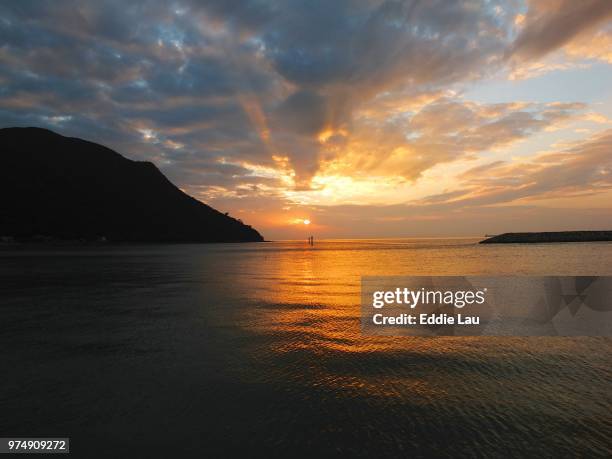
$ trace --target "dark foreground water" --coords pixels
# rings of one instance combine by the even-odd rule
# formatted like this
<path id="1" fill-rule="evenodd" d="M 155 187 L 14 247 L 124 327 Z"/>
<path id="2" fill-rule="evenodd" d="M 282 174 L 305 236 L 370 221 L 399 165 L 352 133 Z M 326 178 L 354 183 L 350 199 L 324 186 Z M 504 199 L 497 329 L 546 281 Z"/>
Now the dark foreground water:
<path id="1" fill-rule="evenodd" d="M 73 457 L 219 457 L 231 455 L 273 457 L 423 457 L 427 456 L 546 457 L 610 457 L 612 450 L 612 338 L 389 338 L 361 336 L 359 318 L 359 275 L 450 274 L 612 275 L 612 243 L 479 246 L 471 239 L 444 240 L 335 241 L 318 243 L 312 250 L 304 242 L 231 245 L 197 245 L 0 249 L 0 436 L 70 436 Z"/>

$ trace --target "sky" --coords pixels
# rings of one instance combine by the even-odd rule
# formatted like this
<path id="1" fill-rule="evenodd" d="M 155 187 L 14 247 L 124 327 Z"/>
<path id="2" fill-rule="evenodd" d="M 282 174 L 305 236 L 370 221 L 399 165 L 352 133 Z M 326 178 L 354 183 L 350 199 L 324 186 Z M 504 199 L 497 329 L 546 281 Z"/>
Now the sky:
<path id="1" fill-rule="evenodd" d="M 612 2 L 608 0 L 480 0 L 353 0 L 67 1 L 24 0 L 0 3 L 0 127 L 37 126 L 104 144 L 131 159 L 151 161 L 183 191 L 257 228 L 267 239 L 338 238 L 478 236 L 510 231 L 546 231 L 584 229 L 612 229 Z"/>

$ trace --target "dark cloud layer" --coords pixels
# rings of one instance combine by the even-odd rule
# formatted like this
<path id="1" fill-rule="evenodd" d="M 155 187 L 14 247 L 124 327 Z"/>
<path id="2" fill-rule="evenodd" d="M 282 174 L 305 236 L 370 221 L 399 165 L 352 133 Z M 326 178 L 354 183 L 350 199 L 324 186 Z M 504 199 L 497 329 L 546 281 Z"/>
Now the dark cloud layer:
<path id="1" fill-rule="evenodd" d="M 207 2 L 61 2 L 27 1 L 2 4 L 0 71 L 5 81 L 1 94 L 5 111 L 2 123 L 49 124 L 52 118 L 51 126 L 75 135 L 92 136 L 76 129 L 83 120 L 102 126 L 111 118 L 125 122 L 115 136 L 99 140 L 132 150 L 141 129 L 149 129 L 187 148 L 197 148 L 205 157 L 210 153 L 265 163 L 272 147 L 277 154 L 288 156 L 297 174 L 307 180 L 316 172 L 321 152 L 315 137 L 323 129 L 350 125 L 355 108 L 380 93 L 401 88 L 411 94 L 481 74 L 501 56 L 505 46 L 505 28 L 512 12 L 501 18 L 492 5 L 481 9 L 470 2 L 296 1 L 275 2 L 239 1 Z M 253 120 L 241 98 L 250 99 L 261 119 Z M 261 129 L 270 129 L 268 150 L 261 145 Z M 170 162 L 178 153 L 158 145 Z"/>

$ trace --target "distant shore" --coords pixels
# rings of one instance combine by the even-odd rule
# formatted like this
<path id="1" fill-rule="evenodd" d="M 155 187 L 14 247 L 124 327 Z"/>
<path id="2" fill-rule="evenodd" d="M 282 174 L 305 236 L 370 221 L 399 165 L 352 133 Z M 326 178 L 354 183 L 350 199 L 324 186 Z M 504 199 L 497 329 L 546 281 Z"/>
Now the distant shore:
<path id="1" fill-rule="evenodd" d="M 544 243 L 567 242 L 599 242 L 612 241 L 612 231 L 565 231 L 561 232 L 535 232 L 513 233 L 506 233 L 494 236 L 479 242 L 482 244 L 508 243 Z"/>

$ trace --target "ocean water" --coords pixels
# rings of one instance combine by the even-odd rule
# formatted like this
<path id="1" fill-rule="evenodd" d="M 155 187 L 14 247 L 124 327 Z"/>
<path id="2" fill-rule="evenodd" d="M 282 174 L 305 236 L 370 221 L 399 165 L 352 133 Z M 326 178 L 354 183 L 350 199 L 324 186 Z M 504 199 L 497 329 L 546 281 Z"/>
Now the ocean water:
<path id="1" fill-rule="evenodd" d="M 363 336 L 359 328 L 360 275 L 612 275 L 612 243 L 478 245 L 476 239 L 406 239 L 384 240 L 316 241 L 312 248 L 303 241 L 248 244 L 69 247 L 0 247 L 0 365 L 0 437 L 70 437 L 73 457 L 255 457 L 483 457 L 610 457 L 612 453 L 612 338 L 388 337 Z"/>

